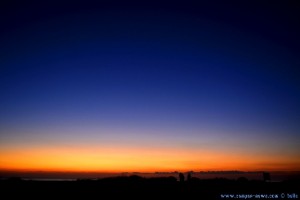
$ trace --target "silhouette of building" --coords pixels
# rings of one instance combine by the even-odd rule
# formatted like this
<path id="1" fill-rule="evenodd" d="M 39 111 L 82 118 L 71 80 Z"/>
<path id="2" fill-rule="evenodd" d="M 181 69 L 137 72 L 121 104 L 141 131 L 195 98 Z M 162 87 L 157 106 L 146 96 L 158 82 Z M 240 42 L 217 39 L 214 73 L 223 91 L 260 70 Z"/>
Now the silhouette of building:
<path id="1" fill-rule="evenodd" d="M 191 181 L 192 176 L 192 172 L 188 172 L 187 177 L 187 181 Z"/>
<path id="2" fill-rule="evenodd" d="M 179 173 L 179 180 L 180 182 L 184 182 L 184 178 L 185 180 L 184 175 L 183 173 Z"/>

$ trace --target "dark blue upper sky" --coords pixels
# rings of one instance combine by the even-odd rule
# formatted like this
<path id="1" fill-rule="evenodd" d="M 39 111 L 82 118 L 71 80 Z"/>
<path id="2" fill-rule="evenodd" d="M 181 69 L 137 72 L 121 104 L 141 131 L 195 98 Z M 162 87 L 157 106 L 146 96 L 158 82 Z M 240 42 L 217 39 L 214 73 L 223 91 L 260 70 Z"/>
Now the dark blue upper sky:
<path id="1" fill-rule="evenodd" d="M 290 142 L 299 141 L 300 95 L 299 5 L 292 1 L 267 2 L 239 1 L 226 1 L 203 3 L 186 1 L 178 2 L 131 2 L 103 1 L 96 3 L 83 2 L 79 3 L 43 2 L 35 3 L 5 4 L 1 5 L 0 58 L 0 123 L 1 137 L 8 138 L 7 130 L 18 129 L 15 134 L 25 134 L 23 129 L 47 129 L 53 126 L 78 126 L 115 127 L 136 127 L 147 130 L 157 127 L 170 132 L 180 128 L 179 134 L 184 134 L 184 130 L 193 129 L 212 129 L 220 134 L 224 132 L 234 132 L 241 135 L 241 139 L 249 133 L 258 134 L 255 138 L 260 141 L 262 131 L 267 137 L 278 134 L 283 137 L 288 136 Z"/>

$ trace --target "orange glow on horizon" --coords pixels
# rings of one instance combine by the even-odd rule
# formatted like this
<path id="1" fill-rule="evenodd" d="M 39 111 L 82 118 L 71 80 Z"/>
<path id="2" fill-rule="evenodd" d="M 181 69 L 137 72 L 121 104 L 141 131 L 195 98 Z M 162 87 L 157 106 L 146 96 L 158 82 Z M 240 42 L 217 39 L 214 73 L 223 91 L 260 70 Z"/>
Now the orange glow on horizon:
<path id="1" fill-rule="evenodd" d="M 242 170 L 246 171 L 267 170 L 271 171 L 282 170 L 299 170 L 300 163 L 295 163 L 293 158 L 284 157 L 276 159 L 264 156 L 249 157 L 239 154 L 230 154 L 227 152 L 217 152 L 213 151 L 176 149 L 166 148 L 143 148 L 121 147 L 116 148 L 110 147 L 59 147 L 55 148 L 35 147 L 37 148 L 15 149 L 0 149 L 0 170 L 21 171 L 47 171 L 84 172 L 103 172 L 107 173 L 128 172 L 144 172 L 167 171 L 187 171 L 191 170 L 195 171 L 218 170 Z"/>

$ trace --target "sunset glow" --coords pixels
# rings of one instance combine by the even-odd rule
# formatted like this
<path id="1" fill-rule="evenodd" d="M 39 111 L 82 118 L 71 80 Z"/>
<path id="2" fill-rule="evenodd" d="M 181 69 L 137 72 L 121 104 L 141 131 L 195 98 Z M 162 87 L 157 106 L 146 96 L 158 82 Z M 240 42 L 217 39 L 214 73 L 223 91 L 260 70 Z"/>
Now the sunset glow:
<path id="1" fill-rule="evenodd" d="M 295 163 L 296 157 L 277 157 L 276 160 L 267 156 L 249 156 L 238 154 L 234 154 L 227 152 L 203 151 L 190 151 L 183 149 L 173 149 L 118 147 L 101 147 L 81 146 L 68 148 L 63 147 L 49 148 L 2 149 L 1 148 L 0 160 L 1 166 L 0 170 L 25 171 L 59 171 L 82 172 L 107 172 L 111 173 L 130 172 L 136 172 L 137 170 L 141 172 L 172 171 L 188 171 L 192 170 L 196 171 L 209 170 L 231 170 L 236 169 L 248 171 L 271 170 L 275 171 L 282 170 L 299 170 L 300 162 Z M 280 163 L 286 163 L 283 165 Z"/>

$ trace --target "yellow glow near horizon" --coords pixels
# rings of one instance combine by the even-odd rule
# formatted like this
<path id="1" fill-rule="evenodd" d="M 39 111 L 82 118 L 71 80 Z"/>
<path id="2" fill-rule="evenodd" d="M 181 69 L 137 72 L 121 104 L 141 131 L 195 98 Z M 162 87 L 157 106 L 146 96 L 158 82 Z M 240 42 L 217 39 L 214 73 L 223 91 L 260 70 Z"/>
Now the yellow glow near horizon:
<path id="1" fill-rule="evenodd" d="M 90 172 L 132 172 L 136 171 L 143 172 L 166 171 L 209 170 L 290 170 L 299 170 L 300 163 L 295 163 L 293 158 L 268 158 L 263 156 L 249 157 L 239 154 L 232 155 L 225 152 L 202 151 L 165 148 L 143 148 L 121 147 L 116 148 L 110 147 L 72 147 L 40 148 L 12 149 L 0 149 L 0 170 L 7 170 L 22 171 L 26 170 L 39 171 L 59 171 Z"/>

